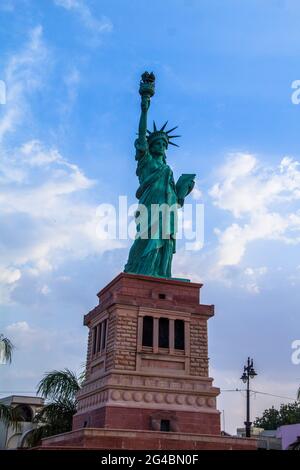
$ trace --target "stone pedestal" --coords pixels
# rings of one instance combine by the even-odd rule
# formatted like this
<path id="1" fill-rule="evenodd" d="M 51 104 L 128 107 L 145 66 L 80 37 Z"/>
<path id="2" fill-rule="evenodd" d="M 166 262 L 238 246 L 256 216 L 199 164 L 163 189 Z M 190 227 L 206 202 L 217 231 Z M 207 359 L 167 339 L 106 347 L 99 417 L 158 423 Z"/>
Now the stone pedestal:
<path id="1" fill-rule="evenodd" d="M 100 304 L 85 316 L 84 322 L 89 328 L 89 334 L 86 381 L 78 396 L 78 412 L 74 418 L 73 429 L 88 427 L 161 431 L 166 428 L 174 432 L 196 432 L 216 435 L 220 435 L 220 420 L 219 413 L 216 409 L 216 397 L 220 390 L 212 386 L 212 380 L 208 374 L 207 337 L 207 321 L 213 314 L 213 306 L 199 305 L 199 296 L 201 285 L 184 281 L 160 279 L 122 273 L 98 294 Z"/>
<path id="2" fill-rule="evenodd" d="M 74 447 L 78 448 L 179 449 L 209 449 L 256 448 L 253 440 L 239 439 L 237 444 L 235 439 L 221 436 L 220 425 L 220 414 L 216 407 L 216 398 L 219 394 L 219 389 L 213 386 L 208 369 L 207 320 L 214 315 L 214 306 L 200 304 L 200 290 L 203 285 L 180 280 L 160 279 L 152 277 L 122 273 L 99 292 L 99 305 L 84 316 L 84 323 L 89 329 L 89 333 L 85 384 L 78 394 L 78 411 L 73 418 L 73 432 L 43 440 L 42 448 Z"/>

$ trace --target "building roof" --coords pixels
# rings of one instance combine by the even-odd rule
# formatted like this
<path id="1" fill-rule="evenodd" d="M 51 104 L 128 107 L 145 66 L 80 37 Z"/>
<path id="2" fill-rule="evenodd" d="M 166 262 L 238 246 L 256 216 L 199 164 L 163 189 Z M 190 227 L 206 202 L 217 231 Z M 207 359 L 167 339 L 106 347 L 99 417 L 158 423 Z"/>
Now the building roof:
<path id="1" fill-rule="evenodd" d="M 0 399 L 0 403 L 7 405 L 21 405 L 25 404 L 29 405 L 42 406 L 44 405 L 44 398 L 35 396 L 34 396 L 33 396 L 11 395 Z"/>

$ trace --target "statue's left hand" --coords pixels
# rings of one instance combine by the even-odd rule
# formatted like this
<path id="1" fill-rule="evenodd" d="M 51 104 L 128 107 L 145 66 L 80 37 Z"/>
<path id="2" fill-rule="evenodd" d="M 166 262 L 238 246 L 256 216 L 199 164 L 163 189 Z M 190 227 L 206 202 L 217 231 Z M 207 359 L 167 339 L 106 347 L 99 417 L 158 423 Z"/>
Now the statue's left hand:
<path id="1" fill-rule="evenodd" d="M 182 206 L 184 202 L 185 197 L 193 190 L 195 183 L 195 174 L 182 174 L 176 184 L 176 190 L 179 204 Z"/>

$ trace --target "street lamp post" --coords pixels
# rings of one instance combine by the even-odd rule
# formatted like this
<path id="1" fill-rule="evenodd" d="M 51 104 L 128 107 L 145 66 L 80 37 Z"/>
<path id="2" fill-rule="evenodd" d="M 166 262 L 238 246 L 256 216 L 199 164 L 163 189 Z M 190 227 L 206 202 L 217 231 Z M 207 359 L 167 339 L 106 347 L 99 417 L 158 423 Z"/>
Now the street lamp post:
<path id="1" fill-rule="evenodd" d="M 246 431 L 246 437 L 251 437 L 251 426 L 252 422 L 250 420 L 250 378 L 253 379 L 257 374 L 254 369 L 253 364 L 253 359 L 250 360 L 250 357 L 248 357 L 247 364 L 248 365 L 244 366 L 244 371 L 241 377 L 242 382 L 246 384 L 247 384 L 247 388 L 246 393 L 247 391 L 246 402 L 246 421 L 244 422 Z"/>

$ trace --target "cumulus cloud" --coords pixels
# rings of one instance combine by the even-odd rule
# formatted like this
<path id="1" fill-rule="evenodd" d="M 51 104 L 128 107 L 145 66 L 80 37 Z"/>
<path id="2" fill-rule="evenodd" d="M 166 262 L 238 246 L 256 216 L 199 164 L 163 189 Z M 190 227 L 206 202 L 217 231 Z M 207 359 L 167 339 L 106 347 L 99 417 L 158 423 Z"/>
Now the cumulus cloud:
<path id="1" fill-rule="evenodd" d="M 21 277 L 21 273 L 20 270 L 16 269 L 8 269 L 4 270 L 4 268 L 0 273 L 0 282 L 7 284 L 11 284 L 17 281 Z"/>
<path id="2" fill-rule="evenodd" d="M 25 268 L 31 268 L 36 274 L 54 269 L 69 259 L 80 259 L 92 254 L 100 253 L 122 245 L 116 240 L 101 239 L 97 234 L 97 205 L 77 196 L 82 192 L 86 191 L 94 185 L 94 181 L 85 176 L 78 166 L 69 162 L 59 153 L 57 149 L 47 148 L 39 141 L 31 141 L 24 144 L 14 152 L 12 156 L 3 159 L 2 166 L 9 169 L 8 174 L 4 171 L 1 176 L 2 184 L 0 195 L 0 209 L 4 226 L 0 236 L 1 243 L 0 248 L 2 268 L 6 274 L 0 277 L 0 281 L 9 278 L 17 281 L 21 275 L 15 276 Z M 23 172 L 23 180 L 21 185 L 19 172 L 14 178 L 14 172 L 17 168 Z"/>
<path id="3" fill-rule="evenodd" d="M 273 168 L 263 166 L 254 155 L 241 153 L 230 155 L 224 166 L 220 169 L 218 182 L 213 185 L 210 192 L 214 204 L 221 209 L 229 211 L 235 220 L 225 229 L 216 228 L 215 232 L 219 238 L 218 259 L 219 266 L 239 265 L 245 253 L 248 244 L 257 240 L 278 240 L 290 244 L 298 244 L 300 240 L 300 212 L 297 208 L 293 208 L 292 204 L 300 199 L 300 175 L 299 162 L 290 157 L 284 157 L 278 166 Z"/>
<path id="4" fill-rule="evenodd" d="M 121 245 L 118 241 L 101 239 L 97 235 L 97 205 L 89 200 L 88 192 L 96 183 L 85 175 L 81 168 L 62 155 L 58 148 L 46 144 L 35 138 L 14 145 L 13 138 L 17 137 L 16 141 L 20 142 L 20 134 L 16 131 L 30 114 L 30 97 L 43 83 L 44 76 L 42 71 L 48 63 L 49 55 L 42 37 L 42 30 L 40 26 L 30 31 L 29 40 L 19 53 L 13 55 L 6 66 L 5 73 L 8 91 L 8 101 L 0 122 L 0 181 L 1 185 L 0 194 L 1 231 L 0 236 L 0 303 L 8 303 L 17 283 L 22 279 L 22 271 L 36 275 L 42 272 L 54 270 L 68 259 L 81 259 L 91 254 L 98 254 Z M 77 84 L 79 78 L 75 70 L 68 78 L 69 85 Z M 12 136 L 8 146 L 5 139 L 8 135 Z"/>
<path id="5" fill-rule="evenodd" d="M 278 164 L 272 166 L 264 164 L 254 155 L 245 153 L 236 153 L 229 155 L 224 165 L 219 168 L 214 176 L 217 181 L 212 186 L 209 191 L 212 202 L 221 211 L 220 220 L 229 220 L 225 226 L 215 228 L 214 232 L 217 236 L 217 242 L 204 240 L 204 246 L 201 251 L 189 252 L 179 247 L 174 262 L 174 269 L 176 276 L 192 278 L 196 281 L 219 281 L 228 287 L 236 286 L 244 289 L 252 294 L 259 294 L 270 273 L 268 266 L 252 265 L 246 257 L 247 250 L 254 242 L 275 240 L 281 244 L 296 245 L 300 243 L 300 212 L 299 208 L 300 190 L 300 163 L 292 157 L 284 156 Z M 296 273 L 289 277 L 293 285 L 299 279 Z M 230 215 L 225 218 L 221 215 L 226 212 Z"/>
<path id="6" fill-rule="evenodd" d="M 227 288 L 235 287 L 241 289 L 253 295 L 258 294 L 262 291 L 262 287 L 269 272 L 268 266 L 220 266 L 218 263 L 218 247 L 213 246 L 209 249 L 204 249 L 198 252 L 192 251 L 187 251 L 183 248 L 179 249 L 174 258 L 173 271 L 177 278 L 187 278 L 199 283 L 214 282 L 219 282 Z"/>

